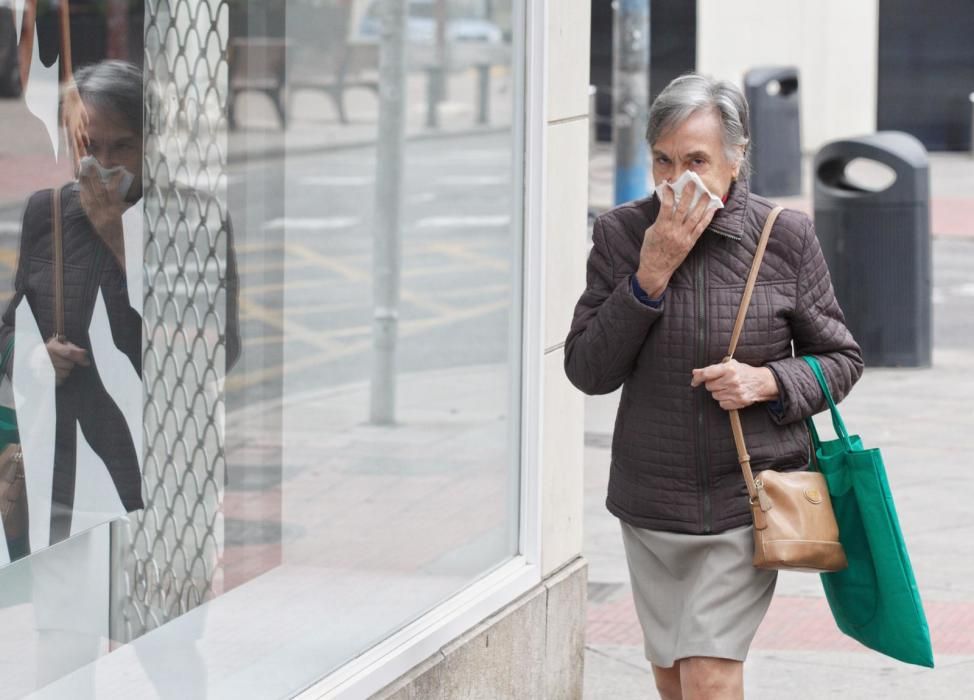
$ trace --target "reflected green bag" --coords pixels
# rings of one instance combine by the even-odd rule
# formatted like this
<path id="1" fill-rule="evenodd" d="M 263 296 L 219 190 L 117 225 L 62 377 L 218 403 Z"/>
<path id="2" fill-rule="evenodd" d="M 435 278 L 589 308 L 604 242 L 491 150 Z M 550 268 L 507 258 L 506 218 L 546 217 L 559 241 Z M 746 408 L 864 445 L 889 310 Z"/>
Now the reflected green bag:
<path id="1" fill-rule="evenodd" d="M 25 536 L 28 529 L 28 517 L 25 472 L 21 453 L 15 412 L 13 408 L 0 405 L 0 519 L 3 525 L 3 533 L 7 540 L 15 540 Z M 4 372 L 9 357 L 14 346 L 12 338 L 0 358 L 0 373 Z"/>
<path id="2" fill-rule="evenodd" d="M 802 358 L 810 365 L 828 402 L 837 440 L 822 442 L 810 417 L 807 422 L 812 437 L 817 464 L 826 479 L 839 529 L 839 537 L 848 558 L 849 568 L 838 572 L 821 574 L 827 600 L 839 629 L 871 649 L 905 662 L 933 668 L 934 662 L 929 630 L 900 526 L 879 449 L 864 449 L 860 436 L 849 436 L 826 383 L 821 367 L 815 357 L 807 356 Z"/>

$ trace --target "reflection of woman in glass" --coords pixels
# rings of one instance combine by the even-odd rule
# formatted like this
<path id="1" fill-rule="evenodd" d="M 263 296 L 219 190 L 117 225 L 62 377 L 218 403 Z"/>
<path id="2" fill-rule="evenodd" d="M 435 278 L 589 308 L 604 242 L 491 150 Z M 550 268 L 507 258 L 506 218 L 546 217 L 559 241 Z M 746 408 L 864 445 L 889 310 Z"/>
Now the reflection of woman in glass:
<path id="1" fill-rule="evenodd" d="M 69 141 L 73 146 L 76 167 L 86 144 L 86 131 L 89 118 L 82 100 L 72 80 L 72 60 L 70 26 L 70 0 L 59 0 L 56 7 L 57 17 L 57 44 L 60 61 L 60 70 L 59 81 L 64 87 L 62 99 L 62 119 Z M 20 74 L 20 84 L 25 88 L 28 83 L 35 39 L 35 30 L 37 15 L 37 0 L 24 0 L 24 8 L 21 33 L 18 46 Z"/>
<path id="2" fill-rule="evenodd" d="M 137 374 L 141 371 L 141 316 L 129 305 L 122 223 L 122 213 L 141 197 L 142 141 L 142 73 L 136 66 L 118 61 L 109 61 L 82 68 L 75 76 L 75 86 L 88 116 L 87 149 L 77 184 L 59 189 L 63 237 L 65 338 L 59 339 L 54 336 L 52 202 L 50 190 L 32 194 L 25 209 L 14 295 L 0 324 L 0 349 L 13 342 L 16 307 L 26 298 L 43 338 L 56 376 L 56 437 L 52 497 L 51 544 L 69 537 L 74 493 L 78 425 L 86 441 L 105 464 L 126 510 L 143 508 L 139 463 L 125 419 L 103 384 L 90 352 L 89 325 L 99 291 L 104 299 L 114 345 L 128 358 Z M 23 555 L 26 543 L 20 543 L 19 551 L 11 556 Z M 6 372 L 12 376 L 12 362 L 7 362 Z M 37 542 L 35 548 L 48 544 Z"/>

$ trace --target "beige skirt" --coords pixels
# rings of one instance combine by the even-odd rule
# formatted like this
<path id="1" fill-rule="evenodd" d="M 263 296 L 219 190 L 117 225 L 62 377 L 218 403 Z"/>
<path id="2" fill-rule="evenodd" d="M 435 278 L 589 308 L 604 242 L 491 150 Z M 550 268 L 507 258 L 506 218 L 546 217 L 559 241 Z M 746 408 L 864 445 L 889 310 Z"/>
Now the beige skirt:
<path id="1" fill-rule="evenodd" d="M 646 658 L 656 666 L 670 668 L 678 660 L 691 657 L 712 657 L 744 661 L 753 638 L 770 605 L 778 572 L 755 569 L 751 562 L 753 554 L 753 526 L 737 528 L 715 535 L 691 535 L 638 528 L 620 521 L 637 614 L 643 631 Z"/>

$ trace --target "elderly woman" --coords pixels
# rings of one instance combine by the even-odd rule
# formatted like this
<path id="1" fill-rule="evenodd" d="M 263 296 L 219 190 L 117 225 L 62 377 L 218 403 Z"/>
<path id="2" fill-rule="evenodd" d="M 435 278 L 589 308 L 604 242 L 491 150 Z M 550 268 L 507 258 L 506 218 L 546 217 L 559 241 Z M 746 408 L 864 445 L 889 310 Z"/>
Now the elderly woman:
<path id="1" fill-rule="evenodd" d="M 722 363 L 760 233 L 774 204 L 747 189 L 748 108 L 742 92 L 732 84 L 692 74 L 676 79 L 662 91 L 650 109 L 647 137 L 652 153 L 655 194 L 608 211 L 597 219 L 587 269 L 587 286 L 576 307 L 565 349 L 565 372 L 576 387 L 589 394 L 605 394 L 622 387 L 613 441 L 607 509 L 620 519 L 637 612 L 644 632 L 645 651 L 663 699 L 742 698 L 743 660 L 772 597 L 777 572 L 754 569 L 751 515 L 727 412 L 739 408 L 753 469 L 799 470 L 808 468 L 810 445 L 803 419 L 826 408 L 823 396 L 802 354 L 818 357 L 834 396 L 841 401 L 864 369 L 859 347 L 846 327 L 813 226 L 806 214 L 787 210 L 778 217 L 765 254 L 735 360 Z M 706 195 L 692 208 L 693 181 L 687 185 L 677 206 L 670 184 L 689 169 L 724 206 L 710 209 Z"/>
<path id="2" fill-rule="evenodd" d="M 14 293 L 0 322 L 0 349 L 7 358 L 2 370 L 12 379 L 17 309 L 26 300 L 45 342 L 45 350 L 55 374 L 55 436 L 50 541 L 30 541 L 26 535 L 7 543 L 13 559 L 68 538 L 72 532 L 78 448 L 78 430 L 107 468 L 123 507 L 130 512 L 143 508 L 142 481 L 138 455 L 124 416 L 102 380 L 113 367 L 98 367 L 92 354 L 91 322 L 98 297 L 103 298 L 113 344 L 141 376 L 143 321 L 129 296 L 128 275 L 142 275 L 141 266 L 128 270 L 122 214 L 142 200 L 143 128 L 144 95 L 142 69 L 124 61 L 110 60 L 83 67 L 75 75 L 76 90 L 82 102 L 87 120 L 77 182 L 32 194 L 25 207 Z M 227 366 L 232 365 L 239 354 L 236 265 L 228 221 L 226 290 L 227 298 L 226 328 Z M 58 198 L 62 235 L 63 271 L 64 337 L 55 336 L 53 237 L 55 210 L 53 196 Z"/>

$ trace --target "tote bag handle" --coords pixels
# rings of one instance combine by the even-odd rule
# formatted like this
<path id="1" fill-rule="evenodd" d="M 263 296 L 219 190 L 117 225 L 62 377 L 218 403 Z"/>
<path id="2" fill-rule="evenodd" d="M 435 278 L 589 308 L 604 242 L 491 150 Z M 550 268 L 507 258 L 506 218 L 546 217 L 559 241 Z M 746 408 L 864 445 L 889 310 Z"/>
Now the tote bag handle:
<path id="1" fill-rule="evenodd" d="M 822 368 L 817 358 L 813 356 L 802 356 L 803 360 L 809 365 L 816 378 L 828 404 L 831 415 L 833 426 L 837 436 L 841 439 L 848 450 L 852 450 L 852 444 L 848 432 L 827 384 Z M 817 451 L 820 447 L 821 441 L 811 416 L 805 420 L 812 437 L 814 446 Z"/>

